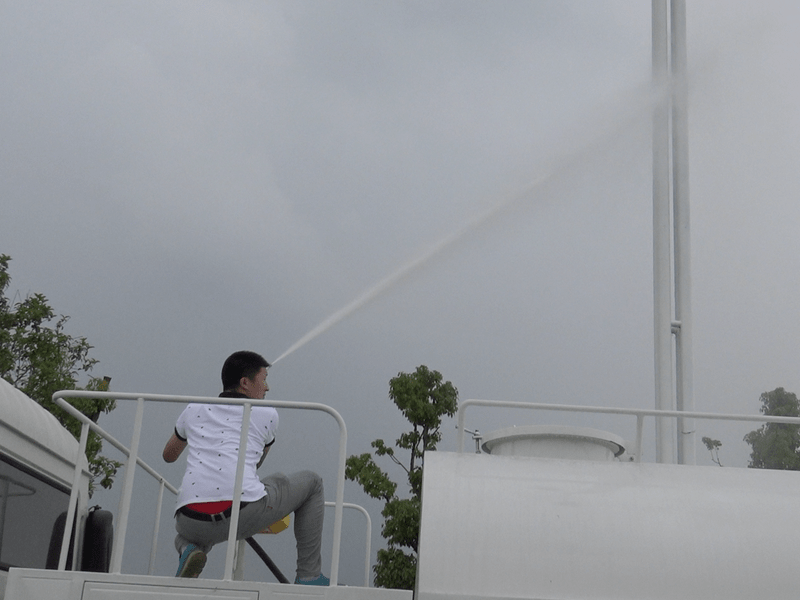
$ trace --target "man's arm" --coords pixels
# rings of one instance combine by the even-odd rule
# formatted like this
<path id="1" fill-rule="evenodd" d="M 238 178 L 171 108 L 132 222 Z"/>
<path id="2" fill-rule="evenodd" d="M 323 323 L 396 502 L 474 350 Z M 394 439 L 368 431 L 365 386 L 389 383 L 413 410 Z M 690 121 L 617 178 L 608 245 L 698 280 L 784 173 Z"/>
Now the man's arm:
<path id="1" fill-rule="evenodd" d="M 173 433 L 164 448 L 162 456 L 165 461 L 169 463 L 175 462 L 179 457 L 187 445 L 187 441 L 183 440 Z"/>

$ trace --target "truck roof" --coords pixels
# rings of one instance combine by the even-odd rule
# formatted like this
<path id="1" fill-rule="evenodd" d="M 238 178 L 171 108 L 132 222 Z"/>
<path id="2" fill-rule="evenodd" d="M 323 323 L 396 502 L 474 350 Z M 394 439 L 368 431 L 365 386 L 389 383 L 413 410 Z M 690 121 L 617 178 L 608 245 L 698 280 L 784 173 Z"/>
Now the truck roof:
<path id="1" fill-rule="evenodd" d="M 55 478 L 65 485 L 70 486 L 74 475 L 75 459 L 79 449 L 78 441 L 67 431 L 51 413 L 5 380 L 0 379 L 0 404 L 2 411 L 0 418 L 0 452 L 36 472 Z M 87 462 L 84 455 L 82 459 L 82 467 L 87 468 Z"/>

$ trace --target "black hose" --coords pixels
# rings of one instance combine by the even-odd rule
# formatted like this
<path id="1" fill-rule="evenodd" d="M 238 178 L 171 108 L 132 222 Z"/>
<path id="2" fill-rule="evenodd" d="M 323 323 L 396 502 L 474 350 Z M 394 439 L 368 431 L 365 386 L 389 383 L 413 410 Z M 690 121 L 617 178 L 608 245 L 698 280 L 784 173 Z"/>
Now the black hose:
<path id="1" fill-rule="evenodd" d="M 290 583 L 288 579 L 284 576 L 277 566 L 263 549 L 252 537 L 247 537 L 246 541 L 270 570 L 280 583 Z"/>

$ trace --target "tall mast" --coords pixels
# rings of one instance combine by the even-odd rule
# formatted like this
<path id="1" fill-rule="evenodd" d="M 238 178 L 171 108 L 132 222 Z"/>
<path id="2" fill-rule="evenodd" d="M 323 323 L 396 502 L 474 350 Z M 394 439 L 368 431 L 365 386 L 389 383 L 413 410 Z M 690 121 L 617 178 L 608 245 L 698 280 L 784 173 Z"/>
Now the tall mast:
<path id="1" fill-rule="evenodd" d="M 677 410 L 690 412 L 694 410 L 692 336 L 690 215 L 689 192 L 687 56 L 686 31 L 686 0 L 671 0 L 672 135 L 673 200 L 675 313 L 677 401 Z M 678 422 L 678 463 L 683 464 L 696 464 L 696 454 L 694 420 L 680 418 Z"/>
<path id="2" fill-rule="evenodd" d="M 686 36 L 685 0 L 652 0 L 652 59 L 654 92 L 653 133 L 653 189 L 655 409 L 690 411 L 694 409 L 693 390 L 691 303 L 688 172 L 688 134 L 686 74 Z M 656 462 L 674 462 L 676 429 L 671 419 L 656 419 Z M 677 459 L 682 464 L 695 464 L 695 437 L 691 420 L 680 418 L 677 424 Z"/>

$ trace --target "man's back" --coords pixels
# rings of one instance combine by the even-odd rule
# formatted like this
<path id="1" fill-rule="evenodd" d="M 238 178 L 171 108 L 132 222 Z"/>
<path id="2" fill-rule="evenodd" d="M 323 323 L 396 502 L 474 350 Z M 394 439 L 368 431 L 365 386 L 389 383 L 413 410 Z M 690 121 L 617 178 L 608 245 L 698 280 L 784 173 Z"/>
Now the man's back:
<path id="1" fill-rule="evenodd" d="M 176 433 L 188 442 L 187 464 L 178 500 L 178 507 L 191 503 L 232 500 L 242 421 L 243 407 L 234 405 L 191 404 L 183 411 L 176 424 Z M 254 407 L 251 412 L 247 451 L 245 464 L 242 500 L 248 502 L 261 498 L 264 494 L 264 489 L 256 473 L 256 467 L 265 447 L 274 441 L 278 420 L 278 413 L 272 408 Z"/>

